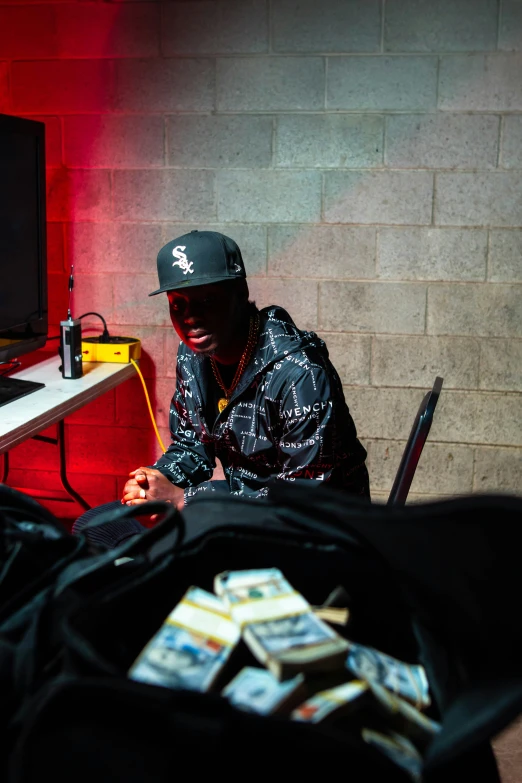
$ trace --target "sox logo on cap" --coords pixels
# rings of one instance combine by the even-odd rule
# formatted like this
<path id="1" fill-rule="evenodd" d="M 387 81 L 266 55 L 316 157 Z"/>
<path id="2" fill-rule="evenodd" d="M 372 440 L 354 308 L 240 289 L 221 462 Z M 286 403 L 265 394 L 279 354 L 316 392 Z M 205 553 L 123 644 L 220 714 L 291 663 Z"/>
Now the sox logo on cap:
<path id="1" fill-rule="evenodd" d="M 186 246 L 176 246 L 172 251 L 173 256 L 177 259 L 172 265 L 176 265 L 180 267 L 185 275 L 189 272 L 192 274 L 194 271 L 192 267 L 193 262 L 189 262 L 185 253 L 183 252 L 186 248 Z"/>

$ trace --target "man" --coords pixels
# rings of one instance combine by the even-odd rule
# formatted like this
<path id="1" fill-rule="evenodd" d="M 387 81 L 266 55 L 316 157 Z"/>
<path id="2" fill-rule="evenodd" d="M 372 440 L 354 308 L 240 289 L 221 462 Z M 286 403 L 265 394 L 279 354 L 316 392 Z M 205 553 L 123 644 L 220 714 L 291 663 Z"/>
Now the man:
<path id="1" fill-rule="evenodd" d="M 194 231 L 168 243 L 158 254 L 159 288 L 150 295 L 167 294 L 172 323 L 181 341 L 178 353 L 176 389 L 170 411 L 171 445 L 153 468 L 140 468 L 125 485 L 123 501 L 134 504 L 153 499 L 169 500 L 180 507 L 200 493 L 216 489 L 211 479 L 217 456 L 221 462 L 230 493 L 255 498 L 265 496 L 269 480 L 307 478 L 363 496 L 370 495 L 365 461 L 366 453 L 356 436 L 356 431 L 344 399 L 340 379 L 329 360 L 325 345 L 315 334 L 299 331 L 283 308 L 272 306 L 259 311 L 248 299 L 248 289 L 241 251 L 233 240 L 217 232 Z"/>
<path id="2" fill-rule="evenodd" d="M 341 382 L 329 359 L 325 343 L 313 333 L 299 330 L 285 310 L 275 305 L 259 311 L 250 300 L 241 250 L 232 239 L 212 231 L 193 231 L 169 242 L 158 253 L 157 264 L 160 287 L 149 295 L 167 294 L 172 324 L 181 340 L 177 358 L 176 387 L 170 410 L 171 444 L 153 467 L 141 467 L 131 473 L 123 491 L 122 503 L 137 505 L 152 500 L 168 501 L 181 508 L 199 494 L 225 490 L 234 495 L 255 499 L 266 496 L 270 479 L 296 480 L 307 479 L 369 498 L 369 481 L 365 464 L 366 452 L 356 437 L 356 430 L 344 398 Z M 210 481 L 218 458 L 222 464 L 225 481 Z"/>

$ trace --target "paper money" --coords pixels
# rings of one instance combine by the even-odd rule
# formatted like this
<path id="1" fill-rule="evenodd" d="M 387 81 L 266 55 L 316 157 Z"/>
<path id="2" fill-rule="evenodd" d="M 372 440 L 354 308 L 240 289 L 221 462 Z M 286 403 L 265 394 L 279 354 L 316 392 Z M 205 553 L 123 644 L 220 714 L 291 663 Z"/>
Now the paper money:
<path id="1" fill-rule="evenodd" d="M 415 747 L 407 738 L 393 732 L 386 734 L 363 728 L 362 733 L 363 740 L 369 744 L 375 747 L 382 753 L 392 760 L 395 764 L 405 770 L 415 783 L 420 783 L 422 779 L 422 772 L 423 762 L 422 757 L 419 752 Z"/>
<path id="2" fill-rule="evenodd" d="M 369 688 L 368 684 L 362 681 L 354 680 L 334 688 L 317 693 L 294 710 L 291 716 L 294 720 L 305 722 L 317 723 L 326 719 L 348 714 L 359 707 L 362 698 L 368 694 Z"/>
<path id="3" fill-rule="evenodd" d="M 430 704 L 429 685 L 424 668 L 420 665 L 407 664 L 381 652 L 373 648 L 349 642 L 349 651 L 346 661 L 346 665 L 355 676 L 364 680 L 376 682 L 382 685 L 416 705 L 420 710 Z"/>
<path id="4" fill-rule="evenodd" d="M 279 681 L 304 671 L 329 671 L 343 668 L 348 646 L 347 642 L 322 620 L 314 615 L 309 604 L 287 581 L 278 569 L 261 569 L 257 570 L 227 572 L 217 575 L 214 582 L 216 594 L 222 596 L 234 621 L 241 629 L 244 640 L 258 660 L 269 668 Z"/>
<path id="5" fill-rule="evenodd" d="M 239 629 L 232 621 L 222 601 L 214 595 L 195 587 L 191 587 L 135 661 L 128 672 L 131 679 L 172 688 L 181 688 L 199 691 L 207 691 L 212 687 L 240 637 Z"/>
<path id="6" fill-rule="evenodd" d="M 408 702 L 396 695 L 391 693 L 384 687 L 370 680 L 368 684 L 374 698 L 377 707 L 390 727 L 399 733 L 406 735 L 421 746 L 427 745 L 441 729 L 440 724 L 432 720 L 423 714 Z"/>
<path id="7" fill-rule="evenodd" d="M 225 688 L 222 693 L 233 705 L 241 709 L 263 715 L 273 714 L 277 713 L 282 714 L 289 712 L 304 696 L 305 691 L 303 675 L 299 674 L 293 679 L 280 682 L 275 678 L 273 674 L 265 669 L 250 667 L 245 667 L 239 673 Z"/>

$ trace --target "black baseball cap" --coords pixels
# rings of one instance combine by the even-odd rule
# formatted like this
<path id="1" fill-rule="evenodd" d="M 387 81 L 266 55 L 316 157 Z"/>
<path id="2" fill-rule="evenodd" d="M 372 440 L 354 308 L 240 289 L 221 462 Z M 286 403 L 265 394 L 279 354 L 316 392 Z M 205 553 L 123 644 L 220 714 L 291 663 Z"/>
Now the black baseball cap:
<path id="1" fill-rule="evenodd" d="M 157 258 L 157 267 L 160 287 L 148 295 L 152 296 L 176 289 L 197 286 L 239 278 L 247 278 L 240 249 L 234 240 L 218 232 L 194 230 L 167 243 L 159 252 Z"/>

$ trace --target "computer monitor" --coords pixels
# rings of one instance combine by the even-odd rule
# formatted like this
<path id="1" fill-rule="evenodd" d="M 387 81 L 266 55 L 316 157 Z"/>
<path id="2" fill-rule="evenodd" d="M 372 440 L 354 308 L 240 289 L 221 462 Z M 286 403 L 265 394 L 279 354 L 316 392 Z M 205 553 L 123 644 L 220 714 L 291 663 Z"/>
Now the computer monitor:
<path id="1" fill-rule="evenodd" d="M 6 376 L 10 365 L 6 363 L 45 345 L 48 331 L 45 166 L 45 126 L 42 122 L 0 114 L 0 382 L 0 405 L 35 389 L 23 386 L 24 382 Z"/>

